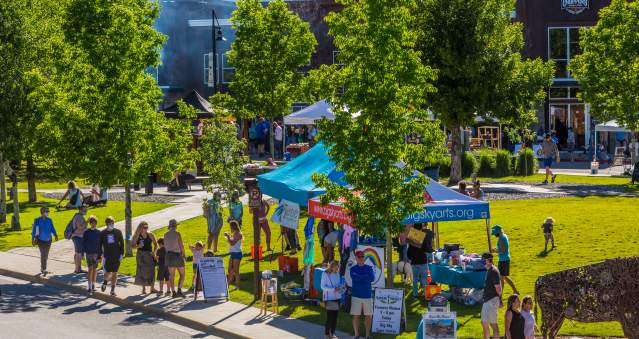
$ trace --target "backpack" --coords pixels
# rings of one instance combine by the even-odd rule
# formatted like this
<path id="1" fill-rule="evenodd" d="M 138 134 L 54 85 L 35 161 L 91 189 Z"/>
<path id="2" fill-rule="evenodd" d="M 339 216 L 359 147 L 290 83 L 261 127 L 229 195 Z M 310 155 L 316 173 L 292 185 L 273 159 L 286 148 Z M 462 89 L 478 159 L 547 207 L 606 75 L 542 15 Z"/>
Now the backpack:
<path id="1" fill-rule="evenodd" d="M 68 240 L 72 238 L 73 230 L 74 232 L 73 224 L 74 216 L 69 222 L 66 227 L 64 233 L 64 238 Z"/>

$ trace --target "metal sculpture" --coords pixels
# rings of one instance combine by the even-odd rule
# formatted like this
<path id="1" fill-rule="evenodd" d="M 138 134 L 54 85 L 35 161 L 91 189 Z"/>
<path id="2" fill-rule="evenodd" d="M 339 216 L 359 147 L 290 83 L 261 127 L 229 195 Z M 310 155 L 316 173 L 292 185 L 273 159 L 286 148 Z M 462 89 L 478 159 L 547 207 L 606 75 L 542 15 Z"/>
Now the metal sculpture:
<path id="1" fill-rule="evenodd" d="M 542 310 L 541 327 L 543 338 L 555 338 L 565 318 L 588 323 L 610 321 L 618 321 L 622 326 L 625 335 L 630 339 L 639 339 L 639 257 L 629 257 L 625 258 L 609 259 L 599 263 L 566 270 L 545 275 L 538 278 L 535 287 L 536 303 Z"/>

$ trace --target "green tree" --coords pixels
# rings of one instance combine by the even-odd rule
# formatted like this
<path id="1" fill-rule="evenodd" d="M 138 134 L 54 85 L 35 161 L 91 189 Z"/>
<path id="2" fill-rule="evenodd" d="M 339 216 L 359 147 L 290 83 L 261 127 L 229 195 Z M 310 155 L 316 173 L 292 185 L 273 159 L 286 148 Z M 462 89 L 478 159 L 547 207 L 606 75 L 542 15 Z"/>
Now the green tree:
<path id="1" fill-rule="evenodd" d="M 261 116 L 272 119 L 286 114 L 297 95 L 298 85 L 303 76 L 298 70 L 308 63 L 317 43 L 307 23 L 302 21 L 297 15 L 289 10 L 286 3 L 281 0 L 269 2 L 265 8 L 260 0 L 239 0 L 231 18 L 236 38 L 227 54 L 229 61 L 235 68 L 235 74 L 229 86 L 233 99 L 220 95 L 212 100 L 216 102 L 226 102 L 225 106 L 238 116 L 249 117 Z M 273 132 L 272 123 L 270 126 L 270 154 L 274 153 Z"/>
<path id="2" fill-rule="evenodd" d="M 154 79 L 144 72 L 146 68 L 158 64 L 159 51 L 165 38 L 152 27 L 159 13 L 157 3 L 148 1 L 120 0 L 107 1 L 97 0 L 72 0 L 66 11 L 64 23 L 64 53 L 60 57 L 53 72 L 35 74 L 39 86 L 30 97 L 45 114 L 37 130 L 40 143 L 60 171 L 70 177 L 81 176 L 106 188 L 119 182 L 124 185 L 126 198 L 125 208 L 127 255 L 131 255 L 131 182 L 142 182 L 152 172 L 169 179 L 176 170 L 182 169 L 185 161 L 190 155 L 187 149 L 191 141 L 188 119 L 168 119 L 156 109 L 162 95 Z"/>
<path id="3" fill-rule="evenodd" d="M 553 64 L 539 59 L 523 60 L 520 52 L 523 47 L 522 23 L 512 23 L 509 14 L 514 8 L 515 0 L 421 0 L 417 10 L 419 38 L 418 46 L 422 53 L 422 62 L 438 70 L 438 77 L 434 85 L 438 90 L 427 93 L 427 101 L 435 116 L 440 119 L 452 134 L 452 158 L 450 183 L 457 183 L 461 178 L 462 154 L 461 129 L 472 124 L 476 116 L 498 118 L 504 125 L 526 126 L 535 120 L 535 112 L 545 97 L 544 89 L 552 84 Z"/>
<path id="4" fill-rule="evenodd" d="M 427 93 L 434 92 L 435 71 L 421 63 L 420 52 L 415 49 L 417 37 L 414 31 L 416 2 L 412 0 L 341 0 L 344 9 L 328 16 L 329 32 L 340 51 L 339 57 L 342 67 L 333 67 L 334 73 L 328 76 L 334 83 L 334 93 L 332 100 L 336 117 L 334 121 L 323 121 L 320 125 L 320 139 L 330 148 L 328 152 L 352 187 L 348 188 L 337 186 L 324 176 L 315 176 L 316 183 L 327 188 L 327 194 L 321 197 L 323 203 L 342 197 L 346 200 L 345 205 L 356 217 L 357 228 L 364 234 L 386 235 L 387 241 L 387 263 L 391 263 L 392 251 L 390 239 L 402 230 L 401 221 L 410 213 L 423 209 L 423 191 L 428 179 L 421 175 L 409 180 L 415 170 L 422 169 L 429 159 L 442 155 L 443 135 L 436 123 L 427 122 L 428 114 L 422 107 Z M 405 143 L 406 136 L 416 131 L 424 140 L 418 145 Z M 386 284 L 393 285 L 390 272 Z M 354 119 L 353 112 L 360 112 Z"/>
<path id="5" fill-rule="evenodd" d="M 590 104 L 593 116 L 603 121 L 616 120 L 621 125 L 634 130 L 639 129 L 639 102 L 636 97 L 639 92 L 639 75 L 636 70 L 639 66 L 639 41 L 637 37 L 637 28 L 639 24 L 639 3 L 620 0 L 613 0 L 609 7 L 602 9 L 599 13 L 600 19 L 594 27 L 580 30 L 580 43 L 583 53 L 572 59 L 570 65 L 571 74 L 577 79 L 582 88 L 581 99 Z"/>

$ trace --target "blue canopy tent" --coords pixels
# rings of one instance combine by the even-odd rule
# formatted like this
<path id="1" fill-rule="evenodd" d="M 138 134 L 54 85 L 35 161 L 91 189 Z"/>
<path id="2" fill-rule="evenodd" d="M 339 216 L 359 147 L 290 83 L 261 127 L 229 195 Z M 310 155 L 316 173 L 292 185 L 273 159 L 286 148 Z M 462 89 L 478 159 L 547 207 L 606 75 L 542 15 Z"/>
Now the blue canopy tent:
<path id="1" fill-rule="evenodd" d="M 350 224 L 349 213 L 344 210 L 340 202 L 332 202 L 326 205 L 321 205 L 318 197 L 326 192 L 324 188 L 317 187 L 310 177 L 316 173 L 325 174 L 333 181 L 345 186 L 343 172 L 337 171 L 335 163 L 331 160 L 326 148 L 321 142 L 317 145 L 287 164 L 271 172 L 258 176 L 258 184 L 263 193 L 277 199 L 283 199 L 308 207 L 308 215 L 340 223 Z M 430 180 L 424 191 L 425 206 L 423 210 L 407 216 L 402 223 L 409 224 L 427 222 L 432 222 L 438 236 L 438 223 L 446 221 L 475 220 L 485 219 L 489 248 L 491 247 L 490 232 L 490 212 L 488 202 L 472 198 L 442 185 L 435 180 Z"/>

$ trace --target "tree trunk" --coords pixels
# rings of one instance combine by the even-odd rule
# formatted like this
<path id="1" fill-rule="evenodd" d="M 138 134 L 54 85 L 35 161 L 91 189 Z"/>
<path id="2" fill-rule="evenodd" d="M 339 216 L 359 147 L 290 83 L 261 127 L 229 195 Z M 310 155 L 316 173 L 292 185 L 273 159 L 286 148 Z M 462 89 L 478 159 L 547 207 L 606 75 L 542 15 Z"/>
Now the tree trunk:
<path id="1" fill-rule="evenodd" d="M 33 160 L 33 156 L 29 155 L 27 158 L 27 163 L 26 172 L 28 187 L 28 202 L 32 203 L 37 201 L 36 190 L 36 181 L 35 183 L 36 175 L 36 168 Z"/>
<path id="2" fill-rule="evenodd" d="M 6 188 L 5 179 L 6 175 L 5 170 L 5 161 L 2 152 L 0 152 L 0 223 L 6 223 L 7 212 L 6 203 Z"/>
<path id="3" fill-rule="evenodd" d="M 462 180 L 462 157 L 463 153 L 461 139 L 461 128 L 458 126 L 454 126 L 450 128 L 451 132 L 451 139 L 452 143 L 451 152 L 451 167 L 450 172 L 449 185 L 455 185 Z"/>
<path id="4" fill-rule="evenodd" d="M 133 255 L 132 252 L 131 240 L 132 232 L 132 222 L 131 199 L 131 186 L 128 179 L 125 184 L 125 233 L 126 255 L 127 257 L 131 257 Z"/>
<path id="5" fill-rule="evenodd" d="M 12 231 L 21 231 L 20 220 L 19 202 L 18 195 L 18 184 L 17 167 L 12 176 L 13 203 L 13 207 L 14 211 L 11 222 L 12 227 Z"/>
<path id="6" fill-rule="evenodd" d="M 270 155 L 274 160 L 275 158 L 274 149 L 274 136 L 273 123 L 272 120 L 269 124 L 269 151 Z"/>
<path id="7" fill-rule="evenodd" d="M 393 288 L 394 283 L 393 283 L 392 264 L 392 259 L 393 251 L 391 234 L 390 233 L 389 228 L 387 228 L 386 233 L 386 270 L 387 274 L 386 281 L 386 287 L 389 288 Z"/>

